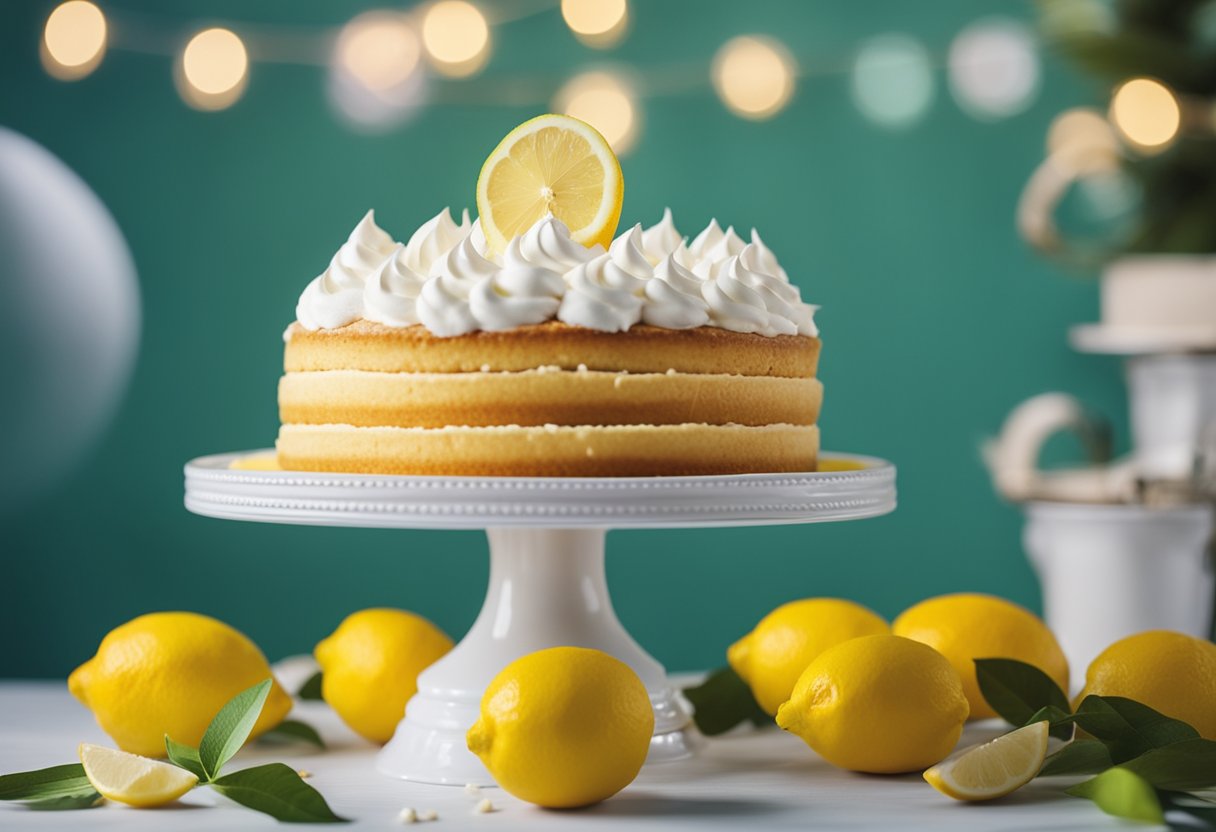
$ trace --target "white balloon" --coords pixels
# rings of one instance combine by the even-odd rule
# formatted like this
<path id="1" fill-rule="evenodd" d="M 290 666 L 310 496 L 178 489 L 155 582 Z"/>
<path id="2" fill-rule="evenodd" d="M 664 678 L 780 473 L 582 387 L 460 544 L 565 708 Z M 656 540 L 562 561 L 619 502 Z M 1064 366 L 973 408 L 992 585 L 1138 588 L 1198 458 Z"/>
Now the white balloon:
<path id="1" fill-rule="evenodd" d="M 115 220 L 92 190 L 58 158 L 25 136 L 0 127 L 0 381 L 0 471 L 0 514 L 13 511 L 51 489 L 82 460 L 111 420 L 129 380 L 137 350 L 140 328 L 140 298 L 133 260 Z"/>

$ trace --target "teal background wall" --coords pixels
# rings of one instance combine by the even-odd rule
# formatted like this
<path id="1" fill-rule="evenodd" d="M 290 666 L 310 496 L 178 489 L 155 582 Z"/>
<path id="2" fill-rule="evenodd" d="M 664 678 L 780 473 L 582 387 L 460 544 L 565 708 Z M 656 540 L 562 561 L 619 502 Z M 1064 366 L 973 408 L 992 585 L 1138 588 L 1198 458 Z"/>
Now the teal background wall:
<path id="1" fill-rule="evenodd" d="M 9 2 L 0 9 L 0 122 L 41 142 L 82 175 L 108 205 L 127 236 L 139 269 L 145 321 L 138 367 L 118 417 L 94 451 L 59 489 L 17 515 L 0 513 L 0 676 L 61 676 L 92 653 L 105 631 L 140 612 L 186 608 L 216 615 L 250 634 L 272 658 L 309 649 L 349 612 L 377 604 L 417 610 L 459 637 L 480 607 L 487 571 L 483 538 L 477 533 L 370 531 L 242 524 L 191 517 L 182 507 L 181 465 L 200 454 L 270 445 L 276 430 L 275 386 L 281 367 L 281 335 L 299 295 L 368 206 L 400 238 L 445 205 L 471 207 L 478 166 L 500 137 L 538 108 L 440 103 L 386 136 L 359 135 L 330 113 L 319 67 L 256 64 L 245 97 L 228 111 L 206 114 L 187 109 L 173 90 L 169 57 L 113 51 L 94 75 L 74 84 L 51 80 L 39 66 L 37 47 L 48 2 Z M 889 616 L 927 595 L 959 590 L 993 591 L 1038 609 L 1038 587 L 1020 548 L 1020 515 L 994 498 L 977 449 L 1015 403 L 1045 389 L 1070 389 L 1114 417 L 1122 434 L 1123 388 L 1117 363 L 1070 352 L 1065 328 L 1096 317 L 1096 286 L 1042 262 L 1018 239 L 1011 219 L 1019 190 L 1041 156 L 1050 117 L 1068 106 L 1096 102 L 1100 92 L 1046 54 L 1043 87 L 1028 112 L 996 123 L 971 119 L 952 101 L 940 69 L 929 115 L 910 130 L 889 133 L 866 122 L 850 101 L 847 74 L 806 78 L 788 109 L 770 122 L 750 123 L 729 115 L 710 91 L 646 102 L 642 141 L 625 160 L 624 222 L 653 222 L 669 204 L 683 232 L 694 235 L 709 218 L 759 228 L 810 301 L 822 304 L 825 446 L 889 457 L 899 465 L 900 509 L 888 518 L 840 525 L 698 531 L 619 532 L 609 536 L 609 576 L 619 614 L 638 639 L 673 670 L 718 665 L 727 644 L 783 600 L 818 594 L 851 597 Z M 881 0 L 866 2 L 635 0 L 633 34 L 606 56 L 576 42 L 554 9 L 502 26 L 484 80 L 524 72 L 563 76 L 606 59 L 646 66 L 704 64 L 722 41 L 743 31 L 778 34 L 797 55 L 844 66 L 865 36 L 890 31 L 909 32 L 941 55 L 956 32 L 982 13 L 1029 19 L 1030 3 Z M 187 31 L 199 19 L 337 25 L 368 4 L 296 0 L 114 1 L 111 8 L 148 12 Z"/>

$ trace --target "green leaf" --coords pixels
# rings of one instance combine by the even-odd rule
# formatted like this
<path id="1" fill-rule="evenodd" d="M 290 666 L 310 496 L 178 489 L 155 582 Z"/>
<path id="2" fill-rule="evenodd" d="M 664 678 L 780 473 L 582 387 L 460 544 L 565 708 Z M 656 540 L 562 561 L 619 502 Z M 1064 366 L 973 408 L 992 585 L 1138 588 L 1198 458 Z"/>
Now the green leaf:
<path id="1" fill-rule="evenodd" d="M 271 688 L 272 680 L 267 679 L 234 696 L 215 716 L 206 730 L 199 746 L 200 761 L 208 780 L 215 780 L 222 767 L 242 747 L 255 724 Z"/>
<path id="2" fill-rule="evenodd" d="M 196 775 L 203 784 L 211 779 L 207 774 L 201 763 L 199 751 L 191 746 L 175 742 L 167 733 L 164 738 L 168 758 L 170 762 Z"/>
<path id="3" fill-rule="evenodd" d="M 1123 764 L 1123 768 L 1134 772 L 1157 788 L 1175 791 L 1194 791 L 1216 787 L 1216 741 L 1199 738 L 1194 738 L 1153 749 Z"/>
<path id="4" fill-rule="evenodd" d="M 1072 714 L 1053 705 L 1049 705 L 1038 710 L 1025 722 L 1028 725 L 1043 721 L 1049 722 L 1049 733 L 1059 739 L 1069 740 L 1073 738 L 1074 731 Z"/>
<path id="5" fill-rule="evenodd" d="M 21 805 L 28 809 L 38 811 L 64 811 L 90 809 L 104 804 L 104 798 L 94 790 L 89 793 L 85 793 L 40 799 L 26 802 Z"/>
<path id="6" fill-rule="evenodd" d="M 977 682 L 986 701 L 999 715 L 1012 725 L 1020 727 L 1029 724 L 1041 709 L 1052 707 L 1066 714 L 1071 710 L 1068 698 L 1055 682 L 1040 669 L 1029 664 L 1011 659 L 989 658 L 985 659 L 975 659 Z M 1056 727 L 1052 735 L 1060 736 L 1062 732 Z M 1070 727 L 1064 736 L 1072 736 Z"/>
<path id="7" fill-rule="evenodd" d="M 332 811 L 320 793 L 303 781 L 294 770 L 282 763 L 272 763 L 230 773 L 214 781 L 211 786 L 222 795 L 249 808 L 262 812 L 284 822 L 309 823 L 347 822 Z"/>
<path id="8" fill-rule="evenodd" d="M 1037 777 L 1050 776 L 1091 774 L 1098 774 L 1112 767 L 1113 763 L 1109 752 L 1104 744 L 1097 740 L 1089 739 L 1074 740 L 1047 758 Z"/>
<path id="9" fill-rule="evenodd" d="M 318 671 L 302 684 L 296 695 L 300 700 L 307 701 L 320 701 L 323 699 L 322 694 L 322 672 Z"/>
<path id="10" fill-rule="evenodd" d="M 1066 790 L 1068 794 L 1089 799 L 1099 806 L 1104 812 L 1117 817 L 1158 824 L 1164 823 L 1164 815 L 1158 796 L 1152 785 L 1138 775 L 1122 767 L 1114 767 L 1090 780 L 1078 784 Z"/>
<path id="11" fill-rule="evenodd" d="M 694 706 L 694 721 L 701 733 L 707 736 L 719 735 L 747 720 L 758 726 L 771 725 L 773 720 L 757 703 L 749 687 L 730 667 L 724 667 L 710 674 L 700 685 L 684 689 L 683 693 Z"/>
<path id="12" fill-rule="evenodd" d="M 311 726 L 304 722 L 292 720 L 285 720 L 260 736 L 258 741 L 303 741 L 311 744 L 321 749 L 325 749 L 325 743 L 316 730 Z"/>
<path id="13" fill-rule="evenodd" d="M 1073 717 L 1077 725 L 1107 746 L 1113 762 L 1117 765 L 1140 756 L 1151 749 L 1198 737 L 1198 732 L 1184 722 L 1170 718 L 1143 704 L 1121 697 L 1105 697 L 1092 695 L 1086 697 L 1079 705 Z"/>
<path id="14" fill-rule="evenodd" d="M 83 766 L 77 762 L 43 769 L 0 776 L 0 800 L 24 801 L 68 797 L 81 797 L 90 794 L 97 794 L 84 772 Z"/>

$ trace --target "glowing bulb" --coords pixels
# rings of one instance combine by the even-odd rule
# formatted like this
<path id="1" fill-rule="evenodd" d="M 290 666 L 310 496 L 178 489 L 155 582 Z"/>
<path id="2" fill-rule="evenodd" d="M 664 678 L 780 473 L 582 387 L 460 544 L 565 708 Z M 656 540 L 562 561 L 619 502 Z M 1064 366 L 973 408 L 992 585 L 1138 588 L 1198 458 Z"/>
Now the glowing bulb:
<path id="1" fill-rule="evenodd" d="M 910 127 L 926 113 L 933 99 L 933 76 L 928 50 L 919 42 L 902 34 L 885 34 L 876 36 L 865 43 L 857 55 L 852 72 L 852 92 L 855 103 L 865 116 L 880 126 L 895 129 Z"/>
<path id="2" fill-rule="evenodd" d="M 86 0 L 70 0 L 56 7 L 46 21 L 40 52 L 44 68 L 53 76 L 62 80 L 72 80 L 82 78 L 91 73 L 100 64 L 105 52 L 107 37 L 107 23 L 104 15 L 98 6 Z"/>
<path id="3" fill-rule="evenodd" d="M 1039 88 L 1040 69 L 1034 38 L 1021 23 L 1001 18 L 978 21 L 964 29 L 951 44 L 948 58 L 949 80 L 954 97 L 961 107 L 975 117 L 989 119 L 1008 117 L 1021 112 L 1030 106 Z"/>
<path id="4" fill-rule="evenodd" d="M 734 38 L 722 46 L 714 57 L 712 69 L 712 79 L 715 90 L 728 109 L 744 118 L 760 120 L 772 117 L 787 104 L 794 91 L 797 67 L 792 57 L 780 42 L 763 36 L 746 35 Z"/>
<path id="5" fill-rule="evenodd" d="M 1124 82 L 1114 93 L 1110 108 L 1110 119 L 1128 141 L 1139 149 L 1149 151 L 1164 149 L 1177 135 L 1181 121 L 1180 107 L 1173 93 L 1163 83 L 1147 78 L 1137 78 Z"/>
<path id="6" fill-rule="evenodd" d="M 336 44 L 335 58 L 343 70 L 370 90 L 383 91 L 392 89 L 408 81 L 418 67 L 421 54 L 418 38 L 405 15 L 389 11 L 369 11 L 355 17 L 343 27 Z"/>
<path id="7" fill-rule="evenodd" d="M 569 80 L 557 93 L 552 104 L 554 111 L 563 113 L 587 122 L 599 131 L 618 155 L 623 155 L 633 148 L 641 132 L 641 115 L 632 86 L 617 74 L 600 71 L 582 73 Z"/>
<path id="8" fill-rule="evenodd" d="M 566 23 L 579 40 L 590 46 L 597 48 L 604 48 L 612 46 L 622 38 L 628 27 L 628 0 L 562 0 L 561 5 L 562 15 Z"/>
<path id="9" fill-rule="evenodd" d="M 226 28 L 211 28 L 199 32 L 190 39 L 183 51 L 177 66 L 176 78 L 179 92 L 187 103 L 199 109 L 216 110 L 230 106 L 242 95 L 247 81 L 248 57 L 244 44 L 236 34 Z"/>
<path id="10" fill-rule="evenodd" d="M 423 45 L 433 67 L 440 73 L 454 77 L 464 77 L 474 74 L 483 67 L 488 59 L 490 50 L 490 32 L 488 22 L 479 8 L 466 0 L 440 0 L 427 8 L 424 15 L 421 29 Z"/>

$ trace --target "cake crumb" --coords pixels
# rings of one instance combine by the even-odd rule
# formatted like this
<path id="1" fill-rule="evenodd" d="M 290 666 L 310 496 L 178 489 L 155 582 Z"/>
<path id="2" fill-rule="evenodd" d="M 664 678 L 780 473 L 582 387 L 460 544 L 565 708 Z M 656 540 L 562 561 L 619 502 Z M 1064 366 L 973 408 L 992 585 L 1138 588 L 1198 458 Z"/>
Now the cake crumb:
<path id="1" fill-rule="evenodd" d="M 674 368 L 668 368 L 666 371 L 666 375 L 671 376 L 677 375 L 678 374 L 676 369 Z"/>
<path id="2" fill-rule="evenodd" d="M 488 814 L 494 812 L 495 808 L 489 798 L 484 798 L 475 805 L 473 812 L 476 814 Z"/>
<path id="3" fill-rule="evenodd" d="M 577 367 L 577 372 L 584 373 L 588 372 L 588 367 L 585 363 L 580 363 Z"/>
<path id="4" fill-rule="evenodd" d="M 613 386 L 614 384 L 614 389 L 618 389 L 622 386 L 624 379 L 623 375 L 617 375 L 614 379 Z"/>
<path id="5" fill-rule="evenodd" d="M 412 824 L 418 822 L 418 817 L 414 808 L 410 807 L 406 807 L 400 811 L 397 817 L 397 821 L 402 824 Z"/>
<path id="6" fill-rule="evenodd" d="M 481 787 L 473 783 L 467 783 L 464 787 L 465 794 L 472 797 L 481 797 Z"/>
<path id="7" fill-rule="evenodd" d="M 486 363 L 481 365 L 480 372 L 485 373 L 489 373 L 492 368 L 490 364 Z"/>
<path id="8" fill-rule="evenodd" d="M 313 774 L 310 770 L 304 769 L 299 769 L 296 774 L 302 779 L 307 779 L 312 778 Z"/>
<path id="9" fill-rule="evenodd" d="M 595 456 L 595 451 L 593 447 L 588 446 L 585 450 L 585 455 L 590 458 Z"/>
<path id="10" fill-rule="evenodd" d="M 433 809 L 427 809 L 422 811 L 418 817 L 423 821 L 436 821 L 439 817 L 438 812 Z"/>

